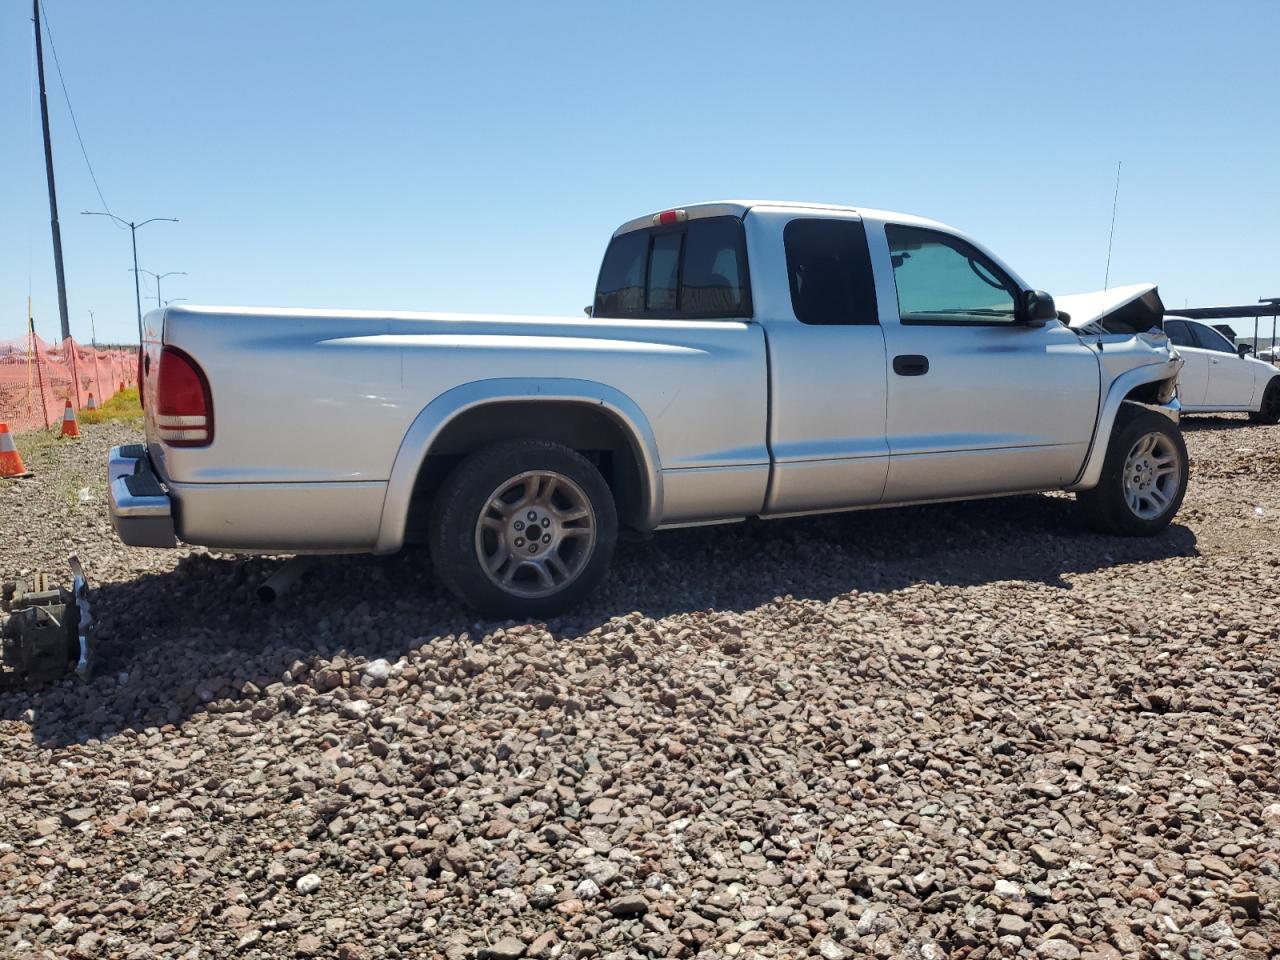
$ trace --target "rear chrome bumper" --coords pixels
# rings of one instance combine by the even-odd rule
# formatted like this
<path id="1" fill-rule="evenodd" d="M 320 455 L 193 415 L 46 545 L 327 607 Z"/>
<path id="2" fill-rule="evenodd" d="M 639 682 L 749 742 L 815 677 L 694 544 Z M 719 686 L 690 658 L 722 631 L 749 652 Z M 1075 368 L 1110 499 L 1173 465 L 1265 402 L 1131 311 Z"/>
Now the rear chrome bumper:
<path id="1" fill-rule="evenodd" d="M 130 546 L 170 548 L 176 546 L 176 539 L 171 498 L 154 471 L 143 444 L 113 447 L 108 459 L 108 488 L 112 523 L 121 541 Z"/>

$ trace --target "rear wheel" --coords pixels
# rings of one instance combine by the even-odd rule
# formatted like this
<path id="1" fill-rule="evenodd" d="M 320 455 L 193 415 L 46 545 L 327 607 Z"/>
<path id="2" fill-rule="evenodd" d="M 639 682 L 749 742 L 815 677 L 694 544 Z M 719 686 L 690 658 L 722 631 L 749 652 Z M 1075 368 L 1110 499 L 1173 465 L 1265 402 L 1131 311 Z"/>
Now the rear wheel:
<path id="1" fill-rule="evenodd" d="M 1167 527 L 1184 499 L 1188 476 L 1188 458 L 1181 432 L 1173 422 L 1161 414 L 1146 410 L 1123 411 L 1113 430 L 1098 486 L 1076 495 L 1090 525 L 1103 532 L 1134 536 L 1152 536 Z"/>
<path id="2" fill-rule="evenodd" d="M 570 608 L 586 596 L 606 574 L 616 542 L 617 520 L 612 494 L 600 473 L 587 459 L 567 447 L 544 441 L 525 440 L 496 444 L 471 455 L 451 473 L 436 496 L 429 544 L 437 576 L 462 602 L 492 617 L 549 616 Z"/>
<path id="3" fill-rule="evenodd" d="M 1280 376 L 1271 378 L 1265 389 L 1259 411 L 1249 413 L 1249 418 L 1251 422 L 1268 425 L 1274 425 L 1280 422 Z"/>

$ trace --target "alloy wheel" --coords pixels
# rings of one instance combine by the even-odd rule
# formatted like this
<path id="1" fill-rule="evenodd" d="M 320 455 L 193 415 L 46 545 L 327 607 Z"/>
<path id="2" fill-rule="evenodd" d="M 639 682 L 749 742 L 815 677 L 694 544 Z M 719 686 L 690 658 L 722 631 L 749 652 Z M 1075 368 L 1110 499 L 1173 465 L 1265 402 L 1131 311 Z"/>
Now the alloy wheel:
<path id="1" fill-rule="evenodd" d="M 513 476 L 494 490 L 481 511 L 475 526 L 475 548 L 479 562 L 490 580 L 505 593 L 524 598 L 541 598 L 557 593 L 580 575 L 590 559 L 596 540 L 597 520 L 587 495 L 573 480 L 557 472 L 536 469 Z"/>
<path id="2" fill-rule="evenodd" d="M 1131 448 L 1125 460 L 1123 479 L 1126 503 L 1133 514 L 1141 519 L 1150 520 L 1159 517 L 1176 498 L 1180 481 L 1180 454 L 1172 440 L 1163 433 L 1151 432 L 1139 438 Z"/>

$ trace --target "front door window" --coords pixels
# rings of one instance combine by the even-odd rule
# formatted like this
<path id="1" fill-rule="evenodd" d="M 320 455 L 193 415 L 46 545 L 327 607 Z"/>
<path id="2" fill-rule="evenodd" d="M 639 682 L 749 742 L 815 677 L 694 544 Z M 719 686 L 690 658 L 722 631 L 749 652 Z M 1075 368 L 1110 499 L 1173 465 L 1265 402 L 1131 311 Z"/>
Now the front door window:
<path id="1" fill-rule="evenodd" d="M 901 322 L 905 324 L 938 325 L 979 325 L 1012 324 L 1017 320 L 1017 286 L 977 249 L 955 237 L 925 229 L 889 224 L 885 228 L 893 266 Z"/>

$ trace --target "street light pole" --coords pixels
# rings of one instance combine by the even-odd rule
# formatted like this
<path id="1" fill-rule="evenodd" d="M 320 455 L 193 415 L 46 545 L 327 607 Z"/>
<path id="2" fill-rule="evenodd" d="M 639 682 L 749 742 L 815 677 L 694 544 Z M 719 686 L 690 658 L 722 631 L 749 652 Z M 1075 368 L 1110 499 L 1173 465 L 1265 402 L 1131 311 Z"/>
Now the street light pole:
<path id="1" fill-rule="evenodd" d="M 96 328 L 94 316 L 94 311 L 88 310 L 91 323 L 91 343 L 93 351 L 94 363 L 94 382 L 101 398 L 105 398 L 105 392 L 102 386 L 99 367 L 99 358 L 96 343 Z"/>
<path id="2" fill-rule="evenodd" d="M 144 269 L 140 271 L 135 267 L 134 273 L 139 272 L 145 273 L 150 276 L 155 280 L 157 287 L 157 309 L 161 309 L 163 305 L 161 298 L 160 281 L 167 277 L 174 275 L 189 275 L 184 271 L 171 271 L 161 274 L 157 274 L 151 271 Z"/>
<path id="3" fill-rule="evenodd" d="M 140 297 L 140 282 L 138 276 L 136 237 L 136 230 L 152 222 L 162 221 L 169 222 L 179 222 L 178 218 L 153 218 L 140 222 L 127 221 L 122 218 L 108 212 L 82 211 L 82 215 L 93 215 L 106 216 L 129 228 L 131 233 L 135 280 L 135 299 L 136 303 L 139 344 L 143 343 L 143 336 Z"/>
<path id="4" fill-rule="evenodd" d="M 138 261 L 136 243 L 136 228 L 132 222 L 129 225 L 131 233 L 133 263 L 134 265 L 135 289 L 135 298 L 137 314 L 137 318 L 139 342 L 140 348 L 144 345 L 144 340 L 141 317 L 140 296 L 140 284 L 138 272 Z"/>

